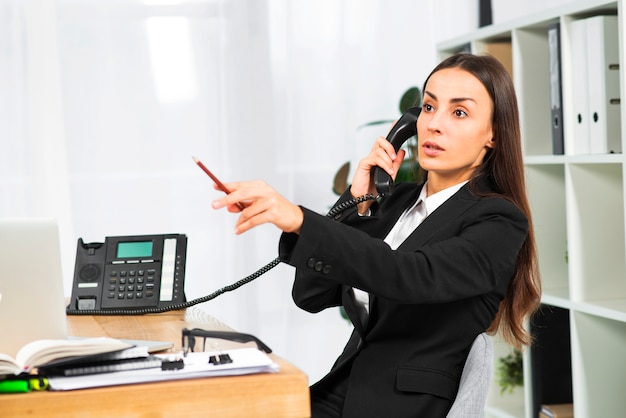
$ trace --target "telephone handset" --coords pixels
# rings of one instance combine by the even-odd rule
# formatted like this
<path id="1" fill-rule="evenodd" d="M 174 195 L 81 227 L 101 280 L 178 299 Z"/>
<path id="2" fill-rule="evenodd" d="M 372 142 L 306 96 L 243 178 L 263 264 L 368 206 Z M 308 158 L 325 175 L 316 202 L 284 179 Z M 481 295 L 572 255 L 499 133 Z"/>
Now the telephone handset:
<path id="1" fill-rule="evenodd" d="M 411 137 L 417 134 L 417 126 L 416 128 L 417 119 L 421 111 L 421 107 L 412 107 L 405 112 L 392 128 L 387 136 L 387 140 L 389 140 L 397 152 L 403 143 Z M 394 187 L 394 182 L 390 175 L 386 173 L 383 169 L 376 167 L 374 169 L 374 179 L 377 192 L 382 195 L 385 194 L 392 194 Z"/>
<path id="2" fill-rule="evenodd" d="M 106 237 L 104 243 L 85 243 L 80 237 L 78 241 L 72 295 L 67 310 L 67 314 L 93 314 L 97 312 L 104 314 L 117 311 L 126 311 L 126 313 L 140 313 L 141 310 L 172 307 L 185 302 L 184 285 L 187 239 L 184 234 L 161 234 L 159 235 L 145 235 Z"/>

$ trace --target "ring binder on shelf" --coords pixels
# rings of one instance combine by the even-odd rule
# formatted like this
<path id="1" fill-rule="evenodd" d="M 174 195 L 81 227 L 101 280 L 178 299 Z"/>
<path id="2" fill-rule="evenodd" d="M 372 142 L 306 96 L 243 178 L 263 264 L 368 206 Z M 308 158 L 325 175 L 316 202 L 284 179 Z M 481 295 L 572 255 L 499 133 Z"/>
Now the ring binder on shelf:
<path id="1" fill-rule="evenodd" d="M 590 153 L 595 154 L 621 153 L 620 105 L 619 58 L 618 24 L 616 16 L 609 16 L 604 15 L 587 18 L 587 60 L 589 71 L 588 87 L 589 95 L 589 121 Z"/>
<path id="2" fill-rule="evenodd" d="M 549 48 L 551 103 L 552 138 L 553 154 L 558 155 L 564 154 L 564 138 L 563 121 L 562 98 L 561 58 L 560 36 L 560 24 L 556 23 L 548 26 L 548 44 Z"/>
<path id="3" fill-rule="evenodd" d="M 590 154 L 589 122 L 587 116 L 589 112 L 588 101 L 587 49 L 586 32 L 586 20 L 576 20 L 571 23 L 570 31 L 571 35 L 571 57 L 572 79 L 573 83 L 572 87 L 573 99 L 572 111 L 574 116 L 573 149 L 572 154 Z"/>
<path id="4" fill-rule="evenodd" d="M 617 17 L 612 15 L 599 15 L 571 22 L 571 36 L 572 80 L 574 123 L 574 147 L 573 154 L 598 154 L 621 153 L 620 100 L 618 26 Z"/>

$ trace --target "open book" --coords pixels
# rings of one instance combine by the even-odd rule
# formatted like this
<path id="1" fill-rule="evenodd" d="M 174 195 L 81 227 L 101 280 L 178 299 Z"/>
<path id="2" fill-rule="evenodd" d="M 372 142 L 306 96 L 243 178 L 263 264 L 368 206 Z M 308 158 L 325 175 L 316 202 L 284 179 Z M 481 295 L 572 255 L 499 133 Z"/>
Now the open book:
<path id="1" fill-rule="evenodd" d="M 103 337 L 101 338 L 69 339 L 41 340 L 34 341 L 23 346 L 18 352 L 15 359 L 8 355 L 0 353 L 0 376 L 5 375 L 16 375 L 24 372 L 28 373 L 32 370 L 51 362 L 62 359 L 66 359 L 123 350 L 133 347 L 133 345 L 123 341 L 110 338 Z"/>

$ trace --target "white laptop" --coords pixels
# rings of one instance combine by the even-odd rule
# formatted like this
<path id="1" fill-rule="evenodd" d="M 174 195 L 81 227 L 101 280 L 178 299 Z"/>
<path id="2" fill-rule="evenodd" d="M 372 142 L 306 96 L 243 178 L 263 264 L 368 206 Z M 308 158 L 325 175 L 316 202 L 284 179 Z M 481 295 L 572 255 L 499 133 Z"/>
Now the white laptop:
<path id="1" fill-rule="evenodd" d="M 0 219 L 0 351 L 13 357 L 22 346 L 31 341 L 39 339 L 61 339 L 67 337 L 65 307 L 58 227 L 55 220 L 35 218 L 19 218 L 17 219 Z"/>
<path id="2" fill-rule="evenodd" d="M 18 350 L 28 342 L 40 339 L 47 339 L 84 338 L 82 337 L 67 337 L 67 328 L 58 227 L 55 220 L 34 218 L 0 219 L 0 352 L 15 357 Z M 170 349 L 174 344 L 169 341 L 135 340 L 122 340 L 138 346 L 146 346 L 149 352 L 156 352 Z"/>

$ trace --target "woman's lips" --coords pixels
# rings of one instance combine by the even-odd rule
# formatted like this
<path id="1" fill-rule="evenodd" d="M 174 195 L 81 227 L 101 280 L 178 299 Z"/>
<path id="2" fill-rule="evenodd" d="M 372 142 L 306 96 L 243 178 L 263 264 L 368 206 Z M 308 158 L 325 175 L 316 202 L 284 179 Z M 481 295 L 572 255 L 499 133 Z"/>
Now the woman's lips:
<path id="1" fill-rule="evenodd" d="M 442 148 L 437 144 L 430 141 L 426 141 L 422 146 L 424 153 L 428 156 L 435 156 L 443 152 L 445 150 Z"/>

